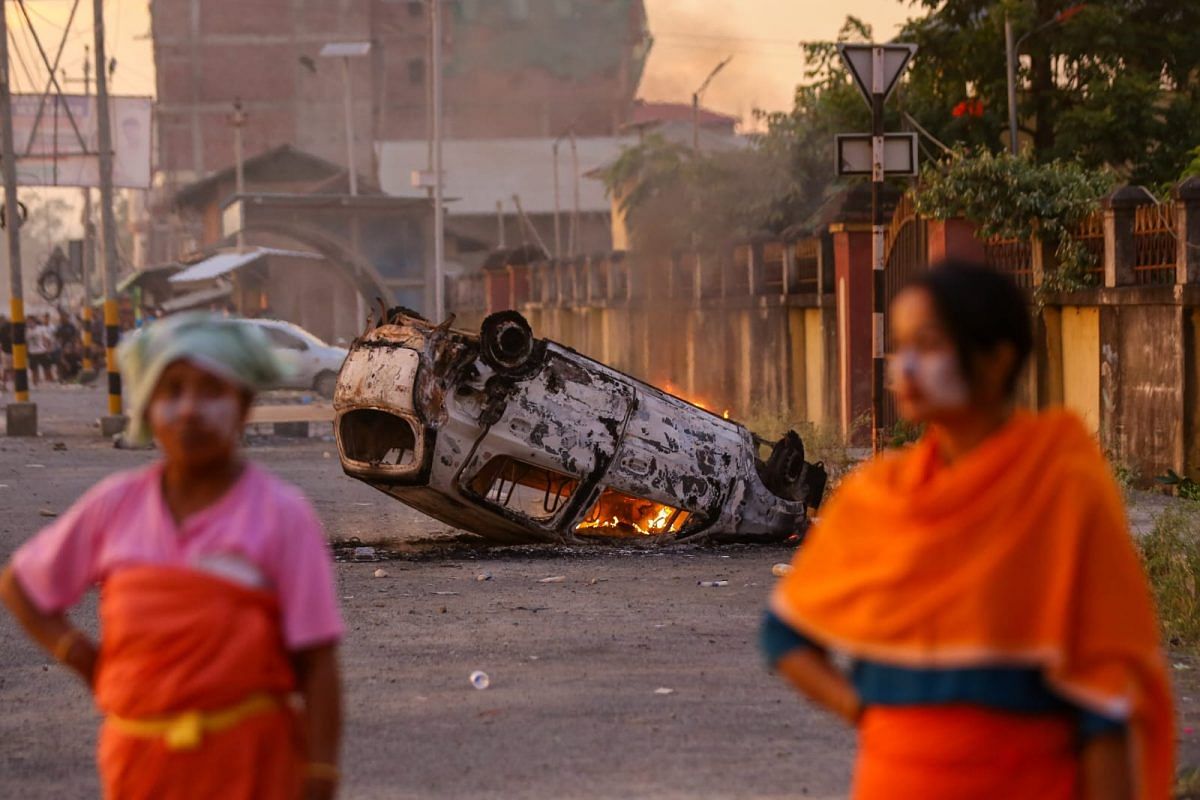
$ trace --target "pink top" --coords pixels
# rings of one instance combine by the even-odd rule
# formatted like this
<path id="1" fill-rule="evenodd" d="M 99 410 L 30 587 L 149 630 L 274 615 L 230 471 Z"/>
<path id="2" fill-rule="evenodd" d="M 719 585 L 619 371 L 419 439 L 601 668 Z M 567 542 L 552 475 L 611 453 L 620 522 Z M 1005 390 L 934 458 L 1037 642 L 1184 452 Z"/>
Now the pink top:
<path id="1" fill-rule="evenodd" d="M 156 465 L 113 475 L 93 487 L 61 517 L 19 548 L 12 559 L 13 570 L 31 601 L 46 614 L 68 610 L 88 589 L 125 565 L 161 564 L 199 569 L 236 582 L 274 591 L 280 604 L 285 643 L 291 651 L 334 642 L 341 639 L 344 628 L 337 605 L 331 555 L 319 521 L 302 492 L 261 468 L 249 463 L 235 485 L 214 504 L 175 525 L 161 492 L 162 465 Z"/>

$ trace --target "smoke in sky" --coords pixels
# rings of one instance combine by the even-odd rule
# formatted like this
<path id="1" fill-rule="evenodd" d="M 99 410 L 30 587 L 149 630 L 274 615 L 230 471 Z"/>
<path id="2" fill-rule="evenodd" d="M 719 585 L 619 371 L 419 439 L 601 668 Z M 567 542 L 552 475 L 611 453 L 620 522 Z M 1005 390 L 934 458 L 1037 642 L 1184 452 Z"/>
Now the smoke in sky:
<path id="1" fill-rule="evenodd" d="M 795 86 L 803 79 L 804 61 L 799 44 L 805 40 L 834 39 L 846 15 L 856 15 L 874 27 L 877 39 L 888 40 L 912 13 L 909 4 L 900 0 L 846 0 L 837 4 L 824 0 L 645 0 L 651 32 L 655 39 L 640 94 L 650 100 L 689 102 L 692 94 L 712 68 L 728 55 L 734 58 L 712 83 L 703 100 L 705 106 L 740 117 L 744 126 L 751 126 L 753 109 L 784 110 L 791 107 Z"/>

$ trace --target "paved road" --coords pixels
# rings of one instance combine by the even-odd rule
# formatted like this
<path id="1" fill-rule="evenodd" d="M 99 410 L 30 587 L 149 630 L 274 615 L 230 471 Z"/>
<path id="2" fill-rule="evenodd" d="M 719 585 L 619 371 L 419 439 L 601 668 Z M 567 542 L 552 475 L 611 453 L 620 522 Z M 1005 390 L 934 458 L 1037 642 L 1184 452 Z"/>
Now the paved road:
<path id="1" fill-rule="evenodd" d="M 255 440 L 249 455 L 308 491 L 335 543 L 355 538 L 393 548 L 400 557 L 385 563 L 340 563 L 336 575 L 349 630 L 343 653 L 347 701 L 345 798 L 836 798 L 847 792 L 854 739 L 838 724 L 806 707 L 762 668 L 754 639 L 773 564 L 790 557 L 784 548 L 689 549 L 639 554 L 602 549 L 541 553 L 524 550 L 479 550 L 455 544 L 454 532 L 341 475 L 331 441 Z M 82 687 L 25 642 L 6 615 L 0 618 L 0 780 L 4 796 L 30 799 L 96 797 L 92 760 L 97 718 Z M 154 453 L 115 450 L 89 428 L 88 419 L 103 410 L 103 395 L 89 389 L 48 390 L 40 398 L 45 436 L 33 441 L 0 439 L 0 559 L 25 539 L 102 475 L 148 462 Z M 75 617 L 95 632 L 95 600 L 90 596 Z M 489 673 L 492 688 L 477 692 L 467 680 L 476 668 Z M 1182 704 L 1185 726 L 1200 721 L 1191 698 Z M 704 588 L 699 580 L 727 579 L 726 587 Z M 1188 735 L 1184 754 L 1200 756 Z M 538 583 L 549 576 L 564 576 L 561 583 Z M 389 576 L 372 577 L 381 565 Z"/>

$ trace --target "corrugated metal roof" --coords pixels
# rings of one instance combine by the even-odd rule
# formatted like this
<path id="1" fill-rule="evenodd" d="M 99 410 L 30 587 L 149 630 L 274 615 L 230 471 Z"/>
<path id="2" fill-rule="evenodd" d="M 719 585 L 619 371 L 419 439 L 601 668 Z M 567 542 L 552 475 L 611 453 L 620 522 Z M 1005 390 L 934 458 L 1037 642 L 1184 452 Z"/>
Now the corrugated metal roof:
<path id="1" fill-rule="evenodd" d="M 193 308 L 211 303 L 232 295 L 232 286 L 224 285 L 195 291 L 171 299 L 162 304 L 161 309 L 166 313 L 172 313 Z"/>
<path id="2" fill-rule="evenodd" d="M 319 259 L 323 257 L 313 253 L 272 248 L 256 247 L 239 252 L 235 251 L 221 252 L 192 264 L 168 279 L 172 283 L 191 283 L 213 279 L 248 265 L 267 256 L 280 256 Z"/>

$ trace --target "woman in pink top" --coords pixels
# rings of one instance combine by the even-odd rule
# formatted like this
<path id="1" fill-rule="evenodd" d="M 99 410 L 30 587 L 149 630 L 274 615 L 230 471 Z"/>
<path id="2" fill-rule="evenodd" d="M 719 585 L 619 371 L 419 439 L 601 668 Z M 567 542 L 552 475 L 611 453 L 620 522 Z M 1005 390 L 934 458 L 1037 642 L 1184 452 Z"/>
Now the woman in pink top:
<path id="1" fill-rule="evenodd" d="M 97 756 L 106 798 L 233 798 L 278 800 L 329 798 L 335 795 L 340 728 L 340 690 L 336 648 L 343 634 L 328 547 L 319 522 L 300 491 L 240 457 L 239 442 L 255 390 L 278 379 L 282 366 L 256 327 L 195 313 L 154 323 L 122 346 L 121 361 L 131 395 L 131 439 L 157 439 L 164 459 L 146 468 L 114 475 L 90 490 L 66 514 L 19 549 L 0 577 L 0 596 L 31 637 L 88 682 L 105 717 Z M 65 613 L 95 585 L 101 586 L 102 641 L 97 645 L 72 626 Z"/>

